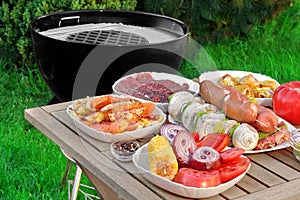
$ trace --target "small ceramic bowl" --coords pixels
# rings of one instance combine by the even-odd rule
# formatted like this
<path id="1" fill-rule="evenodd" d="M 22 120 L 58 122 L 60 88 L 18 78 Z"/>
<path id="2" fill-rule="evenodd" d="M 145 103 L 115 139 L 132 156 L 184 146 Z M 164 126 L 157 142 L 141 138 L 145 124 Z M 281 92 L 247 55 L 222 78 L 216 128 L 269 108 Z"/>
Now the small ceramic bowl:
<path id="1" fill-rule="evenodd" d="M 294 129 L 296 130 L 292 130 L 290 136 L 290 143 L 293 150 L 293 152 L 297 160 L 300 161 L 300 129 Z"/>
<path id="2" fill-rule="evenodd" d="M 110 147 L 112 155 L 119 161 L 128 162 L 132 160 L 132 156 L 137 150 L 140 146 L 137 142 L 131 141 L 119 141 L 117 142 L 111 143 Z"/>

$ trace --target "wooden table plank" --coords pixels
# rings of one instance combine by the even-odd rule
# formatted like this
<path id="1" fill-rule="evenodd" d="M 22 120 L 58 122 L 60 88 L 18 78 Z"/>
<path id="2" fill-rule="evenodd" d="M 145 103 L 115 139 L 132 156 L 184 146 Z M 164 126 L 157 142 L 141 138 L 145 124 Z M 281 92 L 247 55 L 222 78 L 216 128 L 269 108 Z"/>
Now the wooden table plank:
<path id="1" fill-rule="evenodd" d="M 251 176 L 246 175 L 241 181 L 237 183 L 238 187 L 242 188 L 243 190 L 248 192 L 251 193 L 267 188 L 267 187 L 262 184 L 259 182 L 250 177 Z"/>
<path id="2" fill-rule="evenodd" d="M 266 154 L 255 154 L 253 155 L 249 155 L 248 157 L 253 161 L 258 164 L 263 166 L 267 169 L 275 174 L 279 175 L 281 177 L 286 180 L 292 180 L 298 178 L 300 178 L 300 173 L 294 169 L 289 167 L 283 163 L 279 161 L 274 159 Z"/>
<path id="3" fill-rule="evenodd" d="M 66 102 L 57 104 L 48 105 L 40 107 L 49 113 L 53 112 L 54 111 L 62 110 L 66 110 L 67 107 L 71 104 L 72 104 L 72 101 L 68 101 L 70 102 Z"/>
<path id="4" fill-rule="evenodd" d="M 293 154 L 290 150 L 292 148 L 287 148 L 287 149 L 279 151 L 277 151 L 269 152 L 268 155 L 269 155 L 284 163 L 289 166 L 290 166 L 295 169 L 299 171 L 300 171 L 300 162 L 295 158 Z"/>
<path id="5" fill-rule="evenodd" d="M 239 197 L 241 197 L 247 194 L 246 192 L 235 186 L 230 189 L 222 193 L 222 196 L 226 197 L 228 199 L 233 199 Z"/>
<path id="6" fill-rule="evenodd" d="M 280 184 L 273 187 L 258 191 L 235 199 L 236 200 L 262 200 L 266 199 L 269 200 L 299 200 L 300 194 L 299 186 L 300 184 L 300 179 L 296 179 L 285 183 L 284 184 Z"/>
<path id="7" fill-rule="evenodd" d="M 269 187 L 280 184 L 286 182 L 281 178 L 279 177 L 262 167 L 253 162 L 251 162 L 251 167 L 249 171 L 248 172 L 249 175 L 258 181 L 263 183 L 265 185 Z"/>

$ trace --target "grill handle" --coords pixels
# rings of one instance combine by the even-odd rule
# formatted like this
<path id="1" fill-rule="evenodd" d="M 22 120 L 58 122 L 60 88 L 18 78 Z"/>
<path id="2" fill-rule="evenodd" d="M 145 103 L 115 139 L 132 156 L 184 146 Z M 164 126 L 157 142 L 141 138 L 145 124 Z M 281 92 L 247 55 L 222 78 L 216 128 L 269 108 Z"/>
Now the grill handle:
<path id="1" fill-rule="evenodd" d="M 61 18 L 58 24 L 58 27 L 67 26 L 74 25 L 78 25 L 80 21 L 80 16 L 68 16 L 70 17 L 65 17 Z"/>

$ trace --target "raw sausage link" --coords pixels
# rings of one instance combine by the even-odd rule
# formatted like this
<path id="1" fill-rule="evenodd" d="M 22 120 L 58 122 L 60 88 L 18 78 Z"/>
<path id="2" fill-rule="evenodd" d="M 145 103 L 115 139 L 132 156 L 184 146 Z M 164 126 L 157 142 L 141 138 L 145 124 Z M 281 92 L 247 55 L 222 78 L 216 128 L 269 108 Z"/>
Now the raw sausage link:
<path id="1" fill-rule="evenodd" d="M 200 93 L 202 98 L 207 102 L 216 106 L 220 109 L 223 109 L 224 99 L 226 96 L 226 90 L 223 90 L 225 89 L 219 87 L 211 81 L 207 80 L 200 82 Z"/>
<path id="2" fill-rule="evenodd" d="M 255 104 L 252 102 L 242 101 L 240 98 L 238 93 L 234 92 L 233 92 L 229 94 L 229 96 L 228 100 L 226 100 L 223 106 L 224 111 L 227 116 L 239 122 L 241 122 L 252 123 L 256 121 L 257 115 L 258 113 L 256 104 Z"/>
<path id="3" fill-rule="evenodd" d="M 255 103 L 244 101 L 248 98 L 246 98 L 241 94 L 233 90 L 226 90 L 222 88 L 217 86 L 216 84 L 211 81 L 207 80 L 205 80 L 200 83 L 200 94 L 205 101 L 212 104 L 217 106 L 218 108 L 223 109 L 225 113 L 228 117 L 233 119 L 239 122 L 245 122 L 250 123 L 255 122 L 257 115 L 257 109 Z M 228 99 L 226 98 L 229 97 Z"/>
<path id="4" fill-rule="evenodd" d="M 278 126 L 278 118 L 274 112 L 272 110 L 260 105 L 257 105 L 258 113 L 258 115 L 256 121 L 251 125 L 263 132 L 271 132 L 275 131 L 277 126 Z"/>

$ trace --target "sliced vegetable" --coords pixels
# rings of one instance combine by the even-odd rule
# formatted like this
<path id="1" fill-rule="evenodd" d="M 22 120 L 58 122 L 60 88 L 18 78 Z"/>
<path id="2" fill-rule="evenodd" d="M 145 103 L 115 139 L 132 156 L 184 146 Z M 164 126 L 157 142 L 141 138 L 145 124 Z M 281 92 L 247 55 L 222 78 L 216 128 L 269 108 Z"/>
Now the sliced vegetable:
<path id="1" fill-rule="evenodd" d="M 178 163 L 176 157 L 170 144 L 166 138 L 162 136 L 158 135 L 154 136 L 149 142 L 148 147 L 148 156 L 149 166 L 150 172 L 167 179 L 172 180 L 175 176 L 177 174 L 178 168 Z"/>
<path id="2" fill-rule="evenodd" d="M 174 94 L 169 102 L 168 107 L 168 112 L 171 117 L 175 120 L 179 122 L 180 122 L 180 112 L 182 107 L 185 103 L 194 101 L 195 98 L 194 95 L 187 91 L 182 91 L 174 93 Z"/>
<path id="3" fill-rule="evenodd" d="M 180 167 L 188 166 L 191 156 L 197 147 L 196 143 L 193 137 L 189 132 L 185 131 L 179 131 L 175 137 L 173 147 L 174 152 L 178 161 Z"/>
<path id="4" fill-rule="evenodd" d="M 211 112 L 206 114 L 205 114 L 200 117 L 195 123 L 196 127 L 195 132 L 196 130 L 199 134 L 200 138 L 202 138 L 207 135 L 213 133 L 213 129 L 215 125 L 221 121 L 224 121 L 226 117 L 224 113 L 215 113 Z"/>
<path id="5" fill-rule="evenodd" d="M 200 147 L 195 150 L 190 160 L 190 167 L 197 170 L 208 170 L 215 169 L 219 167 L 221 163 L 220 154 L 216 150 L 211 147 L 203 146 L 204 147 Z"/>
<path id="6" fill-rule="evenodd" d="M 190 133 L 193 137 L 196 143 L 199 142 L 199 138 L 200 140 L 199 135 L 197 132 L 190 132 Z"/>
<path id="7" fill-rule="evenodd" d="M 189 168 L 180 168 L 177 174 L 174 179 L 174 182 L 182 184 L 186 186 L 201 188 L 213 187 L 218 185 L 221 184 L 221 178 L 219 173 L 218 170 L 202 171 L 197 170 Z"/>
<path id="8" fill-rule="evenodd" d="M 229 181 L 235 178 L 243 173 L 247 170 L 250 163 L 250 161 L 248 158 L 244 157 L 239 157 L 239 158 L 231 162 L 223 163 L 218 169 L 219 172 L 221 177 L 222 183 Z"/>
<path id="9" fill-rule="evenodd" d="M 229 136 L 228 134 L 216 133 L 212 133 L 214 134 L 209 134 L 201 139 L 197 144 L 198 147 L 205 146 L 211 147 L 220 152 L 227 146 L 228 146 L 229 142 Z"/>
<path id="10" fill-rule="evenodd" d="M 239 158 L 245 151 L 244 149 L 240 148 L 233 148 L 225 150 L 220 153 L 221 159 L 221 160 L 223 163 L 226 162 L 231 162 Z"/>
<path id="11" fill-rule="evenodd" d="M 160 134 L 165 137 L 167 138 L 171 145 L 172 143 L 173 145 L 173 141 L 178 132 L 183 131 L 187 131 L 184 127 L 178 124 L 167 123 L 163 125 L 160 130 Z"/>

